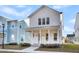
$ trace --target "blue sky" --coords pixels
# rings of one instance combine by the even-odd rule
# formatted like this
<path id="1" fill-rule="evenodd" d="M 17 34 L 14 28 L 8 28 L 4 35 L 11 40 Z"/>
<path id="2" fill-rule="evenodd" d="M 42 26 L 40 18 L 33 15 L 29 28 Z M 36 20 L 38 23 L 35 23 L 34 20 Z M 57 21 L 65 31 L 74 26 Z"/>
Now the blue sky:
<path id="1" fill-rule="evenodd" d="M 16 20 L 14 19 L 21 20 L 26 19 L 28 15 L 29 15 L 34 11 L 40 7 L 40 5 L 0 5 L 0 16 L 4 16 L 9 18 L 10 19 Z M 69 34 L 74 32 L 74 26 L 76 13 L 79 12 L 79 6 L 77 5 L 49 5 L 49 7 L 64 13 L 64 35 Z"/>

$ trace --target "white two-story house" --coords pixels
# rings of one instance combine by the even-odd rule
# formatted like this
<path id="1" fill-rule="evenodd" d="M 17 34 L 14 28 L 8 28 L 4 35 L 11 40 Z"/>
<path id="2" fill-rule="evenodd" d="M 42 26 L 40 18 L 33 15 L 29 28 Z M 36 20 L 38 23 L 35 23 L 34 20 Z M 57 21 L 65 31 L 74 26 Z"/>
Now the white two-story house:
<path id="1" fill-rule="evenodd" d="M 79 11 L 76 15 L 76 19 L 74 28 L 75 30 L 75 38 L 74 42 L 75 44 L 79 44 Z"/>
<path id="2" fill-rule="evenodd" d="M 62 44 L 62 35 L 63 21 L 63 13 L 55 10 L 51 8 L 50 8 L 47 6 L 41 6 L 41 7 L 30 15 L 28 16 L 29 22 L 29 26 L 26 30 L 26 31 L 31 33 L 30 37 L 31 41 L 31 44 Z"/>

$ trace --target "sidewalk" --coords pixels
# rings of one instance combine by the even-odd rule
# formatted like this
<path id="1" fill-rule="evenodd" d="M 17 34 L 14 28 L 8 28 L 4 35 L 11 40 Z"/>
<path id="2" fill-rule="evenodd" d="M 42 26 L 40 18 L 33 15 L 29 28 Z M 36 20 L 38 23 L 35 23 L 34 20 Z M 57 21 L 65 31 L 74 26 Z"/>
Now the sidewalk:
<path id="1" fill-rule="evenodd" d="M 24 51 L 20 50 L 16 50 L 6 49 L 0 49 L 0 51 L 6 51 L 3 53 L 8 52 L 19 52 L 19 53 Z"/>

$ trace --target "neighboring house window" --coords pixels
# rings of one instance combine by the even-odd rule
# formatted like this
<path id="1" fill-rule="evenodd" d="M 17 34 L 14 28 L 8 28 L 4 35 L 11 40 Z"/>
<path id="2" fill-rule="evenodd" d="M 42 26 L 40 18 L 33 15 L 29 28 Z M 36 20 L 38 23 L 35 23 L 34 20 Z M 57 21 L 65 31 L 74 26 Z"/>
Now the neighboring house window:
<path id="1" fill-rule="evenodd" d="M 41 25 L 41 18 L 39 18 L 38 21 L 38 25 Z"/>
<path id="2" fill-rule="evenodd" d="M 12 25 L 12 28 L 14 28 L 14 25 Z"/>
<path id="3" fill-rule="evenodd" d="M 45 25 L 45 18 L 42 19 L 42 24 Z"/>
<path id="4" fill-rule="evenodd" d="M 57 40 L 57 33 L 54 33 L 54 40 Z"/>
<path id="5" fill-rule="evenodd" d="M 0 26 L 0 30 L 2 28 L 1 24 Z"/>
<path id="6" fill-rule="evenodd" d="M 23 42 L 23 38 L 21 38 L 21 42 Z"/>
<path id="7" fill-rule="evenodd" d="M 48 33 L 46 33 L 46 40 L 48 40 Z"/>
<path id="8" fill-rule="evenodd" d="M 22 28 L 21 24 L 20 27 L 21 28 Z"/>
<path id="9" fill-rule="evenodd" d="M 46 25 L 47 24 L 49 24 L 49 17 L 47 17 Z"/>

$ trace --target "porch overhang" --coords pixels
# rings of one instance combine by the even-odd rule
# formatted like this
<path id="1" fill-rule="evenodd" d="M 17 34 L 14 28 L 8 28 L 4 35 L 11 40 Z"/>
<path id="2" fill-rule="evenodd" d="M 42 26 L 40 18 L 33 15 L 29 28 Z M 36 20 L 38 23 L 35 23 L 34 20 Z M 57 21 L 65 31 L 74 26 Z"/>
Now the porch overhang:
<path id="1" fill-rule="evenodd" d="M 26 30 L 26 32 L 30 32 L 34 30 L 43 30 L 46 29 L 44 30 L 50 29 L 51 30 L 55 30 L 59 29 L 60 26 L 46 26 L 42 27 L 28 27 Z"/>

